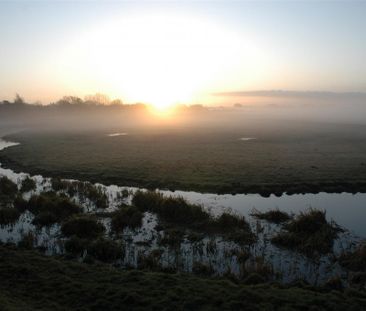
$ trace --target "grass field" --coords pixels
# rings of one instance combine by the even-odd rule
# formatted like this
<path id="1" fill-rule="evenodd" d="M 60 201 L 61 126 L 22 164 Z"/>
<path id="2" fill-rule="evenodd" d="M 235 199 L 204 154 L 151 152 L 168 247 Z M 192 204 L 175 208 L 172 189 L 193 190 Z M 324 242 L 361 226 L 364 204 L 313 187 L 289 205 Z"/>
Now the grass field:
<path id="1" fill-rule="evenodd" d="M 118 129 L 113 132 L 127 132 L 128 135 L 111 137 L 107 136 L 108 131 L 60 132 L 22 132 L 6 137 L 22 144 L 5 150 L 0 153 L 0 163 L 16 170 L 49 176 L 65 177 L 124 186 L 139 186 L 151 188 L 163 188 L 209 192 L 261 193 L 266 196 L 270 193 L 333 192 L 348 191 L 346 192 L 366 191 L 366 126 L 356 125 L 298 124 L 288 124 L 250 127 L 250 125 L 223 129 L 205 128 L 181 129 Z M 243 137 L 252 137 L 257 138 L 252 140 L 239 140 Z"/>
<path id="2" fill-rule="evenodd" d="M 34 251 L 19 249 L 12 246 L 0 246 L 0 309 L 5 311 L 26 310 L 177 310 L 366 310 L 366 296 L 364 292 L 351 289 L 340 291 L 325 289 L 314 289 L 305 286 L 288 288 L 277 285 L 251 285 L 237 284 L 225 279 L 210 279 L 182 274 L 173 274 L 136 271 L 122 271 L 108 265 L 82 264 L 71 261 L 44 256 Z"/>

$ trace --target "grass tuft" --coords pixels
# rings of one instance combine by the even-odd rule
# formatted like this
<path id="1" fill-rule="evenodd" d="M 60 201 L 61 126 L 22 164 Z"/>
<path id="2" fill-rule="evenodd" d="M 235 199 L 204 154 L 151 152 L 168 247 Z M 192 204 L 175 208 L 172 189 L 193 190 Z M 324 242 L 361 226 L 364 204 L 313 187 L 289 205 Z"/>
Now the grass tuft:
<path id="1" fill-rule="evenodd" d="M 272 238 L 272 243 L 278 246 L 296 250 L 310 257 L 318 256 L 322 254 L 332 253 L 334 239 L 338 238 L 338 232 L 344 231 L 334 223 L 329 223 L 326 219 L 326 212 L 314 209 L 310 209 L 301 213 L 291 221 L 284 225 L 284 230 Z"/>
<path id="2" fill-rule="evenodd" d="M 20 213 L 17 209 L 9 207 L 3 207 L 1 208 L 0 209 L 0 225 L 8 225 L 16 223 L 20 216 Z"/>
<path id="3" fill-rule="evenodd" d="M 142 224 L 143 213 L 137 208 L 133 206 L 124 206 L 112 213 L 111 225 L 111 229 L 116 233 L 121 233 L 124 229 L 128 227 L 132 229 L 135 229 L 141 226 Z"/>
<path id="4" fill-rule="evenodd" d="M 95 217 L 86 215 L 81 215 L 79 216 L 75 216 L 69 219 L 64 223 L 62 224 L 61 229 L 62 234 L 68 237 L 75 236 L 82 239 L 92 239 L 96 238 L 100 236 L 105 232 L 105 228 L 103 224 L 98 221 Z"/>
<path id="5" fill-rule="evenodd" d="M 158 192 L 152 191 L 137 191 L 133 197 L 132 204 L 143 211 L 148 211 L 157 214 L 160 220 L 172 227 L 177 228 L 182 231 L 187 229 L 193 231 L 206 234 L 217 234 L 221 235 L 225 238 L 243 244 L 250 244 L 254 242 L 255 238 L 251 230 L 249 225 L 243 216 L 236 215 L 225 212 L 218 217 L 215 217 L 208 212 L 200 205 L 188 203 L 183 197 L 167 197 Z"/>

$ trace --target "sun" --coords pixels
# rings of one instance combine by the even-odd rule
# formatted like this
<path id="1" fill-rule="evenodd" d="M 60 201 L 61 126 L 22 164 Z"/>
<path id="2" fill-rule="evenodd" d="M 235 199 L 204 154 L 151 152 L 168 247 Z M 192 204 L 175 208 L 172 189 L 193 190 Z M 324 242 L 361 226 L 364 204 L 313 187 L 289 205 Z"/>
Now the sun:
<path id="1" fill-rule="evenodd" d="M 73 67 L 73 71 L 83 72 L 83 76 L 79 79 L 90 82 L 88 87 L 95 85 L 98 89 L 112 95 L 117 95 L 130 102 L 140 102 L 152 105 L 158 110 L 165 110 L 174 105 L 179 104 L 191 103 L 199 94 L 208 89 L 215 79 L 225 75 L 225 70 L 234 65 L 233 60 L 238 58 L 240 51 L 240 42 L 235 34 L 204 19 L 180 14 L 157 14 L 151 13 L 117 17 L 110 21 L 99 24 L 95 29 L 89 29 L 79 37 L 78 41 L 71 49 L 68 65 Z"/>

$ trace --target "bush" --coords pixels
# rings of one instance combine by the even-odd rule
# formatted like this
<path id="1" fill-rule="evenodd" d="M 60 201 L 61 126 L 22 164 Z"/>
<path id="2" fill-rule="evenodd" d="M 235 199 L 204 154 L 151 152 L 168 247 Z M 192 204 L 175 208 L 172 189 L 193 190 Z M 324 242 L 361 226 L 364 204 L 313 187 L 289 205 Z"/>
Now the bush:
<path id="1" fill-rule="evenodd" d="M 23 192 L 28 192 L 36 189 L 36 182 L 28 176 L 24 179 L 23 180 L 21 184 L 21 188 L 20 191 Z"/>
<path id="2" fill-rule="evenodd" d="M 18 190 L 17 185 L 5 176 L 4 176 L 0 178 L 0 197 L 2 196 L 13 197 L 17 194 Z"/>
<path id="3" fill-rule="evenodd" d="M 255 210 L 252 211 L 251 216 L 255 217 L 255 218 L 264 220 L 277 224 L 283 223 L 288 221 L 293 218 L 287 213 L 276 209 L 274 210 L 270 210 L 266 212 L 262 212 Z"/>
<path id="4" fill-rule="evenodd" d="M 328 223 L 326 219 L 326 212 L 313 209 L 309 209 L 308 211 L 300 213 L 295 219 L 284 225 L 285 230 L 272 238 L 272 242 L 276 245 L 296 250 L 310 257 L 332 252 L 334 239 L 337 238 L 339 232 L 342 231 L 336 224 Z"/>
<path id="5" fill-rule="evenodd" d="M 16 209 L 14 208 L 2 207 L 4 208 L 0 208 L 0 225 L 5 225 L 14 224 L 18 220 L 20 216 L 20 212 Z"/>
<path id="6" fill-rule="evenodd" d="M 71 218 L 62 224 L 61 231 L 64 235 L 68 237 L 75 236 L 79 238 L 89 239 L 93 239 L 101 235 L 105 232 L 105 228 L 103 224 L 97 221 L 98 220 L 94 217 L 89 216 L 85 215 L 81 215 L 83 216 L 78 216 Z"/>
<path id="7" fill-rule="evenodd" d="M 99 239 L 95 241 L 94 241 L 89 245 L 88 250 L 88 254 L 89 254 L 98 260 L 105 262 L 112 262 L 120 258 L 122 258 L 123 253 L 123 249 L 122 246 L 111 240 L 103 239 Z"/>
<path id="8" fill-rule="evenodd" d="M 112 214 L 111 225 L 112 231 L 116 232 L 117 233 L 121 232 L 127 227 L 134 229 L 141 226 L 142 224 L 143 213 L 137 208 L 133 206 L 124 206 L 119 209 Z"/>

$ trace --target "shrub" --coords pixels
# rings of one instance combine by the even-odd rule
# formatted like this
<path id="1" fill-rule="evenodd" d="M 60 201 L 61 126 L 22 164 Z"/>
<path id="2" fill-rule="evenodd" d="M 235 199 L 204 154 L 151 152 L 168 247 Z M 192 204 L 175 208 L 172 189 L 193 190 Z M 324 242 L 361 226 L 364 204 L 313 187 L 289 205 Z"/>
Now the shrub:
<path id="1" fill-rule="evenodd" d="M 270 210 L 266 212 L 262 212 L 255 210 L 252 211 L 251 216 L 255 217 L 255 218 L 264 220 L 277 224 L 283 223 L 288 221 L 293 218 L 287 213 L 276 209 L 274 210 Z"/>
<path id="2" fill-rule="evenodd" d="M 8 207 L 2 207 L 4 208 L 0 208 L 0 225 L 6 225 L 13 224 L 18 220 L 20 216 L 20 212 L 17 209 Z"/>
<path id="3" fill-rule="evenodd" d="M 105 229 L 104 225 L 97 221 L 98 220 L 94 217 L 89 216 L 85 215 L 81 215 L 83 216 L 78 216 L 71 218 L 62 224 L 61 231 L 64 235 L 68 237 L 75 236 L 79 238 L 90 239 L 96 238 L 104 233 Z"/>
<path id="4" fill-rule="evenodd" d="M 23 192 L 28 192 L 36 189 L 36 182 L 28 176 L 24 179 L 23 180 L 21 184 L 21 188 L 20 191 Z"/>
<path id="5" fill-rule="evenodd" d="M 88 250 L 88 254 L 89 254 L 98 260 L 105 262 L 112 262 L 122 257 L 123 253 L 123 249 L 122 246 L 115 242 L 111 240 L 105 239 L 99 239 L 95 241 L 94 241 L 89 245 Z"/>
<path id="6" fill-rule="evenodd" d="M 127 227 L 134 229 L 141 226 L 142 224 L 143 213 L 137 208 L 133 206 L 124 206 L 113 213 L 111 223 L 111 227 L 113 231 L 117 233 L 121 232 Z"/>

